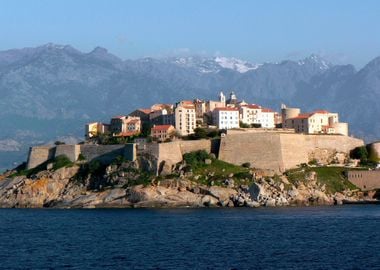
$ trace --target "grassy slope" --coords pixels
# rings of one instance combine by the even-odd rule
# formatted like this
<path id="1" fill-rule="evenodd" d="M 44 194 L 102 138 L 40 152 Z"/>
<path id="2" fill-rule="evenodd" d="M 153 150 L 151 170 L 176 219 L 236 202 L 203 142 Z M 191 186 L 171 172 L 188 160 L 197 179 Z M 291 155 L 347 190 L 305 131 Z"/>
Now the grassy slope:
<path id="1" fill-rule="evenodd" d="M 295 184 L 298 182 L 302 182 L 306 183 L 306 177 L 308 173 L 312 171 L 316 172 L 317 176 L 317 180 L 321 185 L 325 184 L 327 192 L 333 194 L 336 192 L 341 192 L 346 189 L 357 189 L 357 187 L 347 180 L 345 173 L 346 169 L 342 167 L 307 167 L 305 168 L 299 168 L 290 170 L 286 172 L 288 178 L 291 183 Z"/>

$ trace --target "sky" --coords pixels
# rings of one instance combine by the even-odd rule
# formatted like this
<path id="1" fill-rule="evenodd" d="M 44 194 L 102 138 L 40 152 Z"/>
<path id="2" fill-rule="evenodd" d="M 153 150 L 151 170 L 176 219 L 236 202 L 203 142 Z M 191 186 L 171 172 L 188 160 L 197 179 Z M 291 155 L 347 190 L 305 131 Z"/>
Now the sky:
<path id="1" fill-rule="evenodd" d="M 317 54 L 336 64 L 354 64 L 358 69 L 380 54 L 380 1 L 376 0 L 264 0 L 259 1 L 248 0 L 123 0 L 0 0 L 0 50 L 37 46 L 49 43 L 64 45 L 68 44 L 84 52 L 88 52 L 98 46 L 104 47 L 110 52 L 124 59 L 134 59 L 144 57 L 160 57 L 186 55 L 195 55 L 235 57 L 255 63 L 276 62 L 287 59 L 298 60 L 313 54 Z"/>

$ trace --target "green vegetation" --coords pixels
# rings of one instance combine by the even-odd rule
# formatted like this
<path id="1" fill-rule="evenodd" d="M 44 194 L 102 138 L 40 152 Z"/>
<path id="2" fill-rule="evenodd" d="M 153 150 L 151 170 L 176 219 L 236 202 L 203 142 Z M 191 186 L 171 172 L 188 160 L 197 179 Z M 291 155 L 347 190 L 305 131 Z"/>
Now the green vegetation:
<path id="1" fill-rule="evenodd" d="M 202 184 L 210 185 L 212 181 L 215 185 L 222 185 L 225 179 L 228 179 L 230 175 L 234 175 L 231 177 L 237 185 L 242 184 L 249 184 L 252 180 L 252 176 L 250 172 L 249 168 L 234 165 L 217 159 L 213 159 L 206 151 L 195 151 L 184 155 L 184 159 L 188 167 L 185 169 L 188 171 L 192 171 L 194 179 L 195 180 Z M 206 164 L 204 160 L 209 159 L 212 161 L 211 164 Z"/>
<path id="2" fill-rule="evenodd" d="M 301 182 L 302 183 L 307 184 L 307 177 L 310 172 L 316 172 L 317 178 L 317 182 L 321 185 L 326 185 L 326 191 L 331 194 L 333 194 L 336 192 L 341 192 L 346 189 L 357 189 L 352 183 L 348 181 L 345 174 L 346 170 L 344 167 L 314 167 L 312 168 L 308 167 L 304 167 L 290 170 L 286 172 L 288 179 L 292 184 L 296 185 Z"/>
<path id="3" fill-rule="evenodd" d="M 64 167 L 69 167 L 73 166 L 74 163 L 65 155 L 59 155 L 53 159 L 53 170 L 57 170 Z"/>
<path id="4" fill-rule="evenodd" d="M 24 163 L 15 169 L 17 172 L 9 176 L 11 177 L 20 176 L 24 176 L 29 177 L 38 173 L 42 171 L 46 170 L 48 164 L 52 163 L 53 167 L 52 168 L 53 170 L 57 170 L 63 167 L 70 167 L 74 165 L 74 163 L 70 161 L 68 157 L 64 155 L 60 155 L 55 158 L 55 159 L 47 161 L 41 164 L 34 168 L 27 170 L 26 167 L 26 163 Z"/>
<path id="5" fill-rule="evenodd" d="M 220 133 L 218 129 L 202 128 L 195 128 L 193 134 L 188 135 L 187 139 L 194 140 L 203 139 L 214 138 L 219 136 L 220 134 L 218 133 Z"/>

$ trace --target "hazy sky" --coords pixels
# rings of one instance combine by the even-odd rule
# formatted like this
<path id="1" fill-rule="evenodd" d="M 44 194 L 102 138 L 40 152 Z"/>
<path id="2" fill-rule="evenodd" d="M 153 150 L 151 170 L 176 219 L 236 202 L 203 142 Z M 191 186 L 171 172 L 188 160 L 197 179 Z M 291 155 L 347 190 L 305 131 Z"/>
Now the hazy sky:
<path id="1" fill-rule="evenodd" d="M 380 54 L 380 0 L 359 0 L 355 1 L 343 0 L 265 0 L 260 1 L 248 0 L 213 1 L 209 0 L 134 0 L 0 0 L 0 50 L 36 46 L 51 42 L 59 44 L 69 44 L 87 53 L 97 46 L 105 47 L 112 53 L 124 59 L 148 56 L 156 57 L 181 54 L 197 54 L 233 56 L 254 62 L 277 61 L 288 59 L 300 59 L 315 52 L 336 63 L 352 63 L 360 67 Z"/>

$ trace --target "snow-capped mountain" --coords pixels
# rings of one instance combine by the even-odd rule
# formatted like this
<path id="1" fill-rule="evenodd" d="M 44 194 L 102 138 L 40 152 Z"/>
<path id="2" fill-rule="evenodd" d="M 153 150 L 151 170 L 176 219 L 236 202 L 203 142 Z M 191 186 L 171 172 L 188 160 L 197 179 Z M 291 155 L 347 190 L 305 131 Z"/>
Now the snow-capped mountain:
<path id="1" fill-rule="evenodd" d="M 227 69 L 239 72 L 240 73 L 244 73 L 250 70 L 254 70 L 260 67 L 262 64 L 253 64 L 249 62 L 235 58 L 229 58 L 221 56 L 213 57 L 204 57 L 190 56 L 188 57 L 181 57 L 169 58 L 168 61 L 176 64 L 180 66 L 189 68 L 193 68 L 197 70 L 201 73 L 217 73 L 223 69 Z"/>

